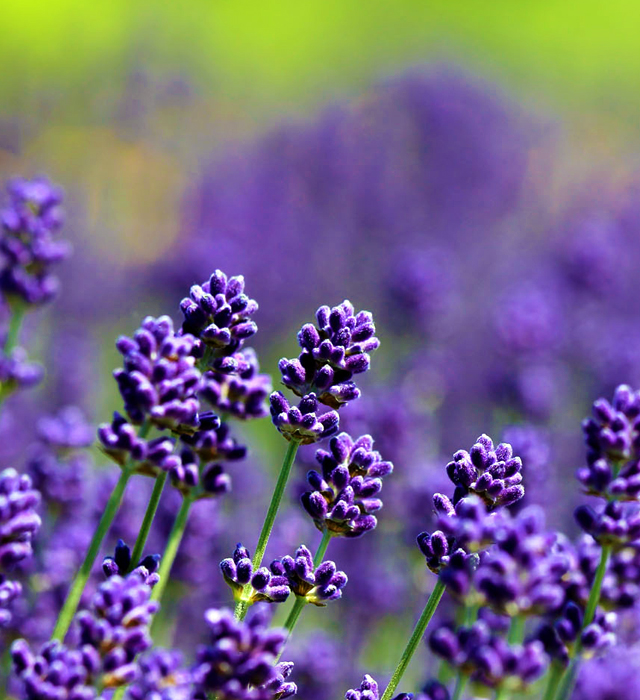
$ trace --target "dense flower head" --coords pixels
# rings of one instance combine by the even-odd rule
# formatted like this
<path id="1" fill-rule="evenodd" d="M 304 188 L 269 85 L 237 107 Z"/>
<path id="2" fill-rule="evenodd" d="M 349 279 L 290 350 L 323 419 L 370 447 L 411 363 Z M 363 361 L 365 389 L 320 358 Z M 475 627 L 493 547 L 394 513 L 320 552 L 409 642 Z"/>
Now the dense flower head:
<path id="1" fill-rule="evenodd" d="M 21 596 L 22 592 L 22 586 L 20 582 L 7 579 L 3 574 L 0 574 L 0 629 L 9 625 L 12 619 L 11 607 L 15 600 Z"/>
<path id="2" fill-rule="evenodd" d="M 205 400 L 218 412 L 228 414 L 241 420 L 259 418 L 268 415 L 267 400 L 272 388 L 271 379 L 269 375 L 259 373 L 259 366 L 256 354 L 250 347 L 240 351 L 232 356 L 220 358 L 225 364 L 222 371 L 210 370 L 203 374 L 200 396 Z M 233 371 L 228 372 L 228 364 Z"/>
<path id="3" fill-rule="evenodd" d="M 94 439 L 94 429 L 87 421 L 82 410 L 75 406 L 67 406 L 54 415 L 44 416 L 37 421 L 37 432 L 38 438 L 43 444 L 58 450 L 69 450 L 89 447 Z"/>
<path id="4" fill-rule="evenodd" d="M 616 637 L 617 615 L 612 612 L 606 613 L 598 608 L 592 622 L 583 629 L 584 614 L 582 608 L 573 602 L 568 602 L 555 621 L 542 624 L 536 632 L 536 638 L 543 643 L 546 653 L 555 660 L 567 667 L 572 656 L 578 638 L 583 653 L 586 657 L 602 654 L 616 643 Z"/>
<path id="5" fill-rule="evenodd" d="M 199 458 L 195 452 L 188 446 L 184 446 L 179 452 L 169 455 L 162 463 L 161 468 L 168 472 L 173 485 L 185 495 L 195 498 L 205 498 L 219 496 L 229 492 L 231 488 L 231 477 L 225 472 L 224 465 L 217 463 L 209 463 Z M 242 457 L 234 457 L 235 460 Z"/>
<path id="6" fill-rule="evenodd" d="M 35 654 L 24 639 L 19 639 L 11 646 L 11 655 L 15 673 L 24 686 L 26 697 L 30 700 L 92 700 L 97 695 L 94 683 L 100 673 L 101 661 L 97 651 L 92 645 L 84 645 L 77 649 L 70 649 L 56 641 L 47 642 Z"/>
<path id="7" fill-rule="evenodd" d="M 305 545 L 299 545 L 294 557 L 288 556 L 273 561 L 270 566 L 271 572 L 275 575 L 284 577 L 293 593 L 298 597 L 305 598 L 307 602 L 319 606 L 324 606 L 328 601 L 337 600 L 342 597 L 342 589 L 346 586 L 348 579 L 345 573 L 337 570 L 336 564 L 331 561 L 326 561 L 315 567 L 311 553 Z"/>
<path id="8" fill-rule="evenodd" d="M 149 575 L 141 566 L 126 577 L 114 575 L 101 584 L 91 600 L 90 608 L 77 614 L 76 619 L 81 646 L 90 646 L 97 650 L 101 661 L 102 680 L 104 687 L 116 687 L 130 683 L 136 676 L 136 657 L 151 647 L 152 643 L 148 630 L 152 617 L 159 607 L 158 603 L 151 600 L 151 587 L 147 583 Z"/>
<path id="9" fill-rule="evenodd" d="M 379 341 L 375 334 L 375 327 L 371 313 L 364 310 L 355 314 L 353 305 L 346 299 L 342 304 L 333 308 L 321 306 L 316 313 L 316 325 L 306 323 L 298 333 L 298 341 L 302 351 L 297 359 L 288 360 L 284 358 L 279 362 L 283 383 L 300 397 L 315 392 L 319 401 L 337 409 L 342 405 L 359 397 L 361 392 L 353 382 L 353 376 L 367 371 L 370 366 L 370 353 L 378 348 Z"/>
<path id="10" fill-rule="evenodd" d="M 220 562 L 220 569 L 227 583 L 233 590 L 234 597 L 237 601 L 242 598 L 245 586 L 251 584 L 251 594 L 248 601 L 252 604 L 263 601 L 276 603 L 283 602 L 288 598 L 291 591 L 286 576 L 274 574 L 267 568 L 261 567 L 254 571 L 254 569 L 249 551 L 239 543 L 231 557 Z"/>
<path id="11" fill-rule="evenodd" d="M 587 505 L 581 505 L 575 511 L 575 520 L 582 529 L 602 545 L 610 545 L 616 550 L 626 545 L 640 541 L 640 510 L 636 504 L 624 504 L 617 501 L 611 501 L 602 507 L 595 509 Z"/>
<path id="12" fill-rule="evenodd" d="M 274 679 L 264 684 L 263 688 L 270 693 L 273 700 L 284 700 L 297 694 L 297 686 L 295 682 L 286 680 L 291 676 L 294 666 L 293 662 L 281 662 L 276 665 L 276 675 Z"/>
<path id="13" fill-rule="evenodd" d="M 242 460 L 246 457 L 247 447 L 239 443 L 231 434 L 229 424 L 217 421 L 218 425 L 206 430 L 201 430 L 191 435 L 182 436 L 182 440 L 203 462 L 222 461 L 226 462 Z M 199 414 L 202 421 L 203 414 Z"/>
<path id="14" fill-rule="evenodd" d="M 339 428 L 339 417 L 337 411 L 328 411 L 322 414 L 317 413 L 319 407 L 316 395 L 312 393 L 301 398 L 298 406 L 291 406 L 285 396 L 281 392 L 275 391 L 270 396 L 270 411 L 273 423 L 280 433 L 289 441 L 295 441 L 301 444 L 311 444 L 332 436 L 336 434 Z"/>
<path id="15" fill-rule="evenodd" d="M 472 681 L 492 688 L 507 687 L 513 691 L 523 689 L 542 675 L 546 668 L 548 660 L 542 643 L 538 640 L 529 641 L 522 645 L 511 645 L 502 637 L 493 633 L 490 626 L 480 620 L 469 627 L 461 627 L 456 630 L 446 625 L 439 627 L 429 636 L 429 647 L 438 656 L 470 677 Z"/>
<path id="16" fill-rule="evenodd" d="M 5 395 L 17 389 L 24 389 L 32 387 L 38 384 L 42 381 L 44 374 L 44 370 L 39 364 L 30 362 L 26 352 L 22 347 L 15 347 L 8 354 L 4 352 L 0 352 L 0 395 Z"/>
<path id="17" fill-rule="evenodd" d="M 487 605 L 499 613 L 509 615 L 537 615 L 552 614 L 560 609 L 565 601 L 565 579 L 572 565 L 572 560 L 556 548 L 557 534 L 544 529 L 544 515 L 542 509 L 531 507 L 512 518 L 504 518 L 496 533 L 496 541 L 483 558 L 475 576 L 474 583 Z"/>
<path id="18" fill-rule="evenodd" d="M 8 572 L 25 559 L 31 556 L 33 552 L 32 545 L 33 538 L 41 525 L 41 520 L 36 512 L 41 498 L 39 492 L 32 488 L 31 478 L 27 475 L 20 475 L 14 468 L 6 468 L 0 472 L 0 573 Z"/>
<path id="19" fill-rule="evenodd" d="M 36 178 L 32 180 L 16 179 L 7 186 L 9 204 L 0 211 L 0 252 L 2 259 L 0 266 L 0 289 L 6 297 L 16 297 L 26 304 L 42 304 L 52 299 L 58 291 L 59 282 L 51 272 L 51 266 L 67 258 L 70 253 L 70 244 L 66 241 L 57 239 L 53 236 L 62 224 L 63 216 L 61 207 L 62 191 L 44 178 Z"/>
<path id="20" fill-rule="evenodd" d="M 197 697 L 204 697 L 209 694 L 214 695 L 220 700 L 272 700 L 272 695 L 266 686 L 278 676 L 276 660 L 282 649 L 287 636 L 283 630 L 269 628 L 262 615 L 256 615 L 245 621 L 237 621 L 230 610 L 209 609 L 204 615 L 210 632 L 209 643 L 198 648 L 193 673 Z"/>
<path id="21" fill-rule="evenodd" d="M 128 688 L 127 695 L 132 700 L 189 700 L 191 696 L 191 672 L 183 666 L 182 654 L 178 651 L 158 648 L 153 648 L 149 653 L 142 655 L 138 662 L 138 671 L 136 679 Z"/>
<path id="22" fill-rule="evenodd" d="M 626 385 L 621 385 L 616 388 L 611 402 L 604 398 L 598 399 L 593 405 L 593 416 L 584 420 L 582 426 L 587 447 L 587 461 L 591 464 L 600 459 L 604 459 L 612 465 L 619 465 L 633 459 L 640 459 L 640 392 L 635 391 Z"/>
<path id="23" fill-rule="evenodd" d="M 381 695 L 378 683 L 373 677 L 368 674 L 365 674 L 359 688 L 348 690 L 345 694 L 345 700 L 379 700 Z M 394 697 L 394 700 L 410 700 L 414 696 L 411 694 L 402 693 Z"/>
<path id="24" fill-rule="evenodd" d="M 115 548 L 113 556 L 108 556 L 103 559 L 102 568 L 104 575 L 108 578 L 115 576 L 125 577 L 131 571 L 144 582 L 147 586 L 152 587 L 160 580 L 157 572 L 161 558 L 159 554 L 147 555 L 136 564 L 131 561 L 131 548 L 120 538 Z"/>
<path id="25" fill-rule="evenodd" d="M 502 522 L 504 516 L 501 511 L 488 512 L 485 503 L 480 497 L 472 495 L 460 500 L 454 505 L 446 495 L 435 493 L 433 499 L 434 506 L 438 516 L 436 524 L 437 529 L 431 533 L 424 531 L 417 536 L 417 545 L 426 558 L 427 566 L 435 573 L 439 573 L 443 568 L 449 565 L 451 556 L 457 552 L 461 552 L 457 557 L 456 566 L 463 568 L 475 564 L 472 558 L 462 567 L 461 556 L 482 551 L 495 541 L 496 532 Z"/>
<path id="26" fill-rule="evenodd" d="M 182 329 L 184 333 L 191 334 L 213 349 L 220 355 L 230 355 L 240 349 L 245 341 L 257 333 L 257 325 L 251 318 L 258 309 L 258 303 L 244 293 L 245 281 L 242 275 L 228 277 L 220 270 L 216 270 L 205 283 L 191 287 L 189 297 L 183 299 L 180 305 L 184 318 Z"/>
<path id="27" fill-rule="evenodd" d="M 382 478 L 393 472 L 393 463 L 383 460 L 379 452 L 373 450 L 373 439 L 367 434 L 354 440 L 349 434 L 343 432 L 329 440 L 329 450 L 318 449 L 316 459 L 322 469 L 321 473 L 311 469 L 307 476 L 308 485 L 314 490 L 302 494 L 302 504 L 320 531 L 327 529 L 335 536 L 357 537 L 375 528 L 377 523 L 374 513 L 381 509 L 383 503 L 378 496 L 382 487 Z"/>
<path id="28" fill-rule="evenodd" d="M 501 506 L 511 505 L 523 497 L 524 489 L 522 485 L 522 460 L 514 455 L 511 445 L 502 443 L 495 447 L 492 440 L 486 435 L 481 435 L 469 452 L 460 450 L 454 454 L 453 459 L 447 466 L 447 474 L 456 487 L 454 495 L 454 503 L 470 493 L 478 494 L 490 509 Z"/>
<path id="29" fill-rule="evenodd" d="M 139 424 L 147 420 L 161 428 L 168 428 L 180 432 L 192 432 L 198 428 L 199 403 L 197 397 L 201 376 L 195 365 L 196 360 L 192 355 L 195 338 L 189 334 L 178 336 L 174 333 L 173 322 L 167 315 L 155 318 L 149 316 L 145 318 L 132 338 L 121 336 L 116 344 L 123 357 L 124 367 L 113 372 L 124 402 L 125 409 L 133 423 Z"/>

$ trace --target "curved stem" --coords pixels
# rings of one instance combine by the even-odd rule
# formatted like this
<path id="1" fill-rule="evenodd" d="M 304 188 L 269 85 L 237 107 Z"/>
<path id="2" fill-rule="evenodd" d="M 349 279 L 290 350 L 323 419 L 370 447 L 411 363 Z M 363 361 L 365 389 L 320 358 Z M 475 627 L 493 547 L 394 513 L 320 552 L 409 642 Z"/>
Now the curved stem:
<path id="1" fill-rule="evenodd" d="M 554 700 L 559 684 L 563 677 L 565 670 L 562 665 L 554 661 L 551 665 L 546 688 L 544 693 L 543 700 Z"/>
<path id="2" fill-rule="evenodd" d="M 288 445 L 283 462 L 256 548 L 253 559 L 253 571 L 257 570 L 261 564 L 286 487 L 294 460 L 300 443 L 291 439 Z M 239 621 L 245 618 L 249 606 L 246 598 L 250 594 L 251 586 L 247 583 L 242 599 L 236 603 L 235 616 Z"/>
<path id="3" fill-rule="evenodd" d="M 155 585 L 151 598 L 156 601 L 160 601 L 169 579 L 169 576 L 183 536 L 186 528 L 189 512 L 194 500 L 190 497 L 184 497 L 181 507 L 177 515 L 171 530 L 164 553 L 161 559 L 160 566 L 158 572 L 160 578 L 159 582 Z"/>
<path id="4" fill-rule="evenodd" d="M 423 637 L 429 623 L 435 612 L 445 590 L 445 586 L 439 578 L 433 590 L 406 646 L 398 664 L 384 693 L 381 700 L 390 700 L 394 693 L 412 658 Z"/>
<path id="5" fill-rule="evenodd" d="M 141 560 L 151 526 L 153 522 L 166 481 L 168 476 L 168 472 L 164 472 L 156 478 L 151 496 L 134 547 L 131 557 L 130 569 L 134 569 Z"/>
<path id="6" fill-rule="evenodd" d="M 601 557 L 590 593 L 585 612 L 582 630 L 592 623 L 600 598 L 603 580 L 606 573 L 609 559 L 612 549 L 610 545 L 603 545 L 601 552 Z M 581 660 L 582 652 L 581 640 L 579 636 L 576 646 L 574 658 L 566 672 L 563 675 L 559 683 L 559 690 L 556 696 L 559 700 L 570 699 L 576 679 Z"/>
<path id="7" fill-rule="evenodd" d="M 315 553 L 313 562 L 315 569 L 322 563 L 332 537 L 331 532 L 327 529 L 325 529 L 320 543 Z"/>
<path id="8" fill-rule="evenodd" d="M 454 692 L 452 696 L 452 700 L 460 700 L 461 697 L 468 680 L 468 676 L 464 674 L 460 673 L 457 677 Z"/>
<path id="9" fill-rule="evenodd" d="M 4 344 L 4 352 L 8 354 L 12 350 L 16 347 L 20 330 L 25 313 L 26 306 L 22 303 L 11 304 L 10 310 L 11 314 L 7 333 Z"/>
<path id="10" fill-rule="evenodd" d="M 123 469 L 119 479 L 112 492 L 94 534 L 84 560 L 75 577 L 59 615 L 52 636 L 53 640 L 63 641 L 68 630 L 91 572 L 92 568 L 101 546 L 102 542 L 116 515 L 122 500 L 127 483 L 131 475 L 131 470 Z"/>

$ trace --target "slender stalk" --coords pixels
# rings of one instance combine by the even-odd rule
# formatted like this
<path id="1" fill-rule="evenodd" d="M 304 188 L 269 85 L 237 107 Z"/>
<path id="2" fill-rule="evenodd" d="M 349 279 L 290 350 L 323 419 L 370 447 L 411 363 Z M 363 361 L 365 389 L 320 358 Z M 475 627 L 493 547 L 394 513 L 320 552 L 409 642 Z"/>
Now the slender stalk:
<path id="1" fill-rule="evenodd" d="M 452 696 L 452 700 L 460 700 L 461 697 L 469 677 L 464 674 L 460 673 L 457 677 L 453 695 Z"/>
<path id="2" fill-rule="evenodd" d="M 406 646 L 398 664 L 382 697 L 382 700 L 390 700 L 394 693 L 411 660 L 423 637 L 429 623 L 435 612 L 445 590 L 445 586 L 439 578 L 433 590 Z"/>
<path id="3" fill-rule="evenodd" d="M 27 307 L 22 303 L 16 303 L 11 305 L 10 309 L 11 313 L 8 329 L 4 345 L 4 351 L 8 354 L 17 344 L 20 330 L 25 313 Z"/>
<path id="4" fill-rule="evenodd" d="M 131 557 L 131 569 L 135 568 L 138 564 L 142 557 L 143 552 L 159 503 L 168 476 L 168 472 L 164 472 L 156 478 L 151 496 L 134 547 Z"/>
<path id="5" fill-rule="evenodd" d="M 595 616 L 596 609 L 600 599 L 602 584 L 607 568 L 612 549 L 610 545 L 603 545 L 601 552 L 601 556 L 587 604 L 582 629 L 583 630 L 592 623 Z M 582 653 L 581 640 L 579 636 L 576 646 L 574 658 L 569 667 L 563 675 L 559 683 L 559 690 L 555 697 L 559 700 L 568 700 L 572 693 L 581 659 Z"/>
<path id="6" fill-rule="evenodd" d="M 291 439 L 288 445 L 283 462 L 260 535 L 253 559 L 253 571 L 257 570 L 261 564 L 286 487 L 294 460 L 300 443 Z M 247 584 L 242 599 L 236 603 L 235 615 L 238 620 L 244 619 L 249 608 L 248 601 L 244 598 L 250 594 L 251 586 Z"/>
<path id="7" fill-rule="evenodd" d="M 565 670 L 563 666 L 557 662 L 552 662 L 550 669 L 546 688 L 544 693 L 543 700 L 554 700 L 559 685 L 564 675 Z"/>
<path id="8" fill-rule="evenodd" d="M 181 507 L 177 515 L 171 530 L 164 553 L 161 560 L 158 572 L 160 579 L 153 589 L 152 600 L 160 601 L 168 581 L 171 570 L 187 525 L 188 517 L 191 506 L 194 502 L 191 497 L 187 496 L 183 498 Z"/>
<path id="9" fill-rule="evenodd" d="M 323 536 L 314 556 L 314 567 L 316 568 L 322 563 L 330 542 L 332 537 L 331 533 L 327 528 L 323 532 Z"/>
<path id="10" fill-rule="evenodd" d="M 508 636 L 508 641 L 510 645 L 521 644 L 524 638 L 525 626 L 525 618 L 521 615 L 517 615 L 512 618 L 509 629 Z"/>
<path id="11" fill-rule="evenodd" d="M 112 492 L 94 534 L 84 560 L 72 584 L 58 618 L 52 636 L 53 640 L 63 641 L 77 608 L 103 540 L 113 521 L 121 503 L 127 483 L 132 473 L 129 469 L 123 469 L 119 479 Z"/>

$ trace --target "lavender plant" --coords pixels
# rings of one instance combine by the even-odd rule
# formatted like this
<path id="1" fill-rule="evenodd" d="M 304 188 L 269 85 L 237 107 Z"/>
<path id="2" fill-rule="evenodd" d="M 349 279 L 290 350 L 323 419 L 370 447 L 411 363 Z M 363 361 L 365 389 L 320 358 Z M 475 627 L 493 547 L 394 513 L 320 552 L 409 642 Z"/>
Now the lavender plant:
<path id="1" fill-rule="evenodd" d="M 145 317 L 133 335 L 117 339 L 123 366 L 113 372 L 123 407 L 97 429 L 100 452 L 121 470 L 116 481 L 97 474 L 86 452 L 93 435 L 77 408 L 41 419 L 23 476 L 11 467 L 0 472 L 0 622 L 13 666 L 12 691 L 31 700 L 91 700 L 97 697 L 138 700 L 280 700 L 297 694 L 297 669 L 330 667 L 331 653 L 317 653 L 311 661 L 295 653 L 294 631 L 305 607 L 340 610 L 351 597 L 362 597 L 363 619 L 384 610 L 384 594 L 378 608 L 352 590 L 361 551 L 375 575 L 375 559 L 365 548 L 387 536 L 381 496 L 384 480 L 394 473 L 384 499 L 393 513 L 394 485 L 402 480 L 403 460 L 383 458 L 370 435 L 339 429 L 362 420 L 349 406 L 367 395 L 359 376 L 371 369 L 371 355 L 380 345 L 372 315 L 347 302 L 318 308 L 315 324 L 304 324 L 298 334 L 299 357 L 278 362 L 283 385 L 295 398 L 273 390 L 247 341 L 256 334 L 258 303 L 246 294 L 244 278 L 216 271 L 181 302 L 182 322 L 177 326 L 169 316 Z M 419 518 L 428 529 L 413 535 L 435 582 L 386 685 L 366 672 L 360 686 L 346 691 L 345 700 L 408 700 L 412 693 L 397 693 L 416 652 L 424 646 L 440 664 L 438 679 L 429 677 L 415 695 L 422 700 L 460 700 L 467 692 L 500 700 L 526 695 L 551 700 L 570 698 L 583 659 L 607 654 L 625 631 L 621 621 L 638 603 L 640 559 L 640 392 L 620 385 L 612 402 L 598 400 L 583 428 L 588 455 L 576 477 L 586 495 L 599 501 L 577 507 L 574 518 L 585 534 L 576 541 L 549 527 L 539 506 L 522 507 L 530 465 L 511 444 L 480 435 L 469 450 L 458 450 L 439 473 L 453 484 L 452 494 L 430 493 L 428 508 L 420 491 Z M 176 618 L 178 555 L 189 547 L 188 526 L 196 518 L 196 557 L 209 564 L 208 541 L 220 536 L 196 515 L 195 504 L 228 496 L 235 481 L 243 487 L 253 478 L 247 448 L 236 429 L 270 414 L 273 434 L 285 438 L 286 450 L 252 555 L 242 543 L 197 581 L 218 573 L 220 605 L 212 598 L 197 623 L 202 643 L 166 649 L 158 644 Z M 50 300 L 55 289 L 48 266 L 68 252 L 51 238 L 60 224 L 59 193 L 45 180 L 14 185 L 0 247 L 9 261 L 0 281 L 4 302 L 14 315 L 17 302 L 35 305 Z M 280 512 L 296 462 L 311 462 L 300 446 L 314 446 L 316 468 L 309 470 L 299 499 L 298 520 L 290 526 Z M 511 430 L 532 458 L 548 452 L 540 431 Z M 138 499 L 133 529 L 121 536 L 118 514 L 127 498 Z M 509 320 L 502 341 L 511 348 L 522 340 Z M 111 554 L 96 563 L 106 538 L 118 540 Z M 281 555 L 265 566 L 264 557 L 270 540 Z M 354 637 L 343 638 L 336 654 L 351 654 Z M 156 555 L 155 534 L 161 526 L 169 530 Z M 103 505 L 87 515 L 82 508 L 92 498 Z M 71 561 L 64 561 L 62 542 L 73 542 Z M 314 528 L 321 534 L 314 552 L 309 539 Z M 282 626 L 273 622 L 291 598 Z M 528 329 L 536 339 L 547 345 L 545 332 Z M 399 497 L 408 517 L 408 498 Z M 230 516 L 228 530 L 239 524 Z"/>

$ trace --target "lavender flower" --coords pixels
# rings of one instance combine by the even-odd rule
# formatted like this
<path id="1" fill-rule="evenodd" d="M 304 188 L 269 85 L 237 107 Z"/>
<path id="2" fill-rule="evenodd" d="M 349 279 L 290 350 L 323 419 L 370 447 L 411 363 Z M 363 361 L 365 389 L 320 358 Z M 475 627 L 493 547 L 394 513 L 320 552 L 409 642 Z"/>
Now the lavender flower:
<path id="1" fill-rule="evenodd" d="M 150 575 L 142 566 L 124 578 L 118 575 L 113 575 L 99 587 L 92 600 L 89 610 L 78 613 L 75 617 L 79 632 L 81 646 L 90 646 L 98 651 L 101 664 L 102 682 L 105 687 L 116 687 L 129 684 L 136 676 L 136 657 L 151 647 L 152 642 L 148 630 L 153 615 L 158 609 L 158 603 L 150 600 L 152 588 L 146 583 Z"/>
<path id="2" fill-rule="evenodd" d="M 328 601 L 341 599 L 342 595 L 342 590 L 348 581 L 346 574 L 338 569 L 333 561 L 325 561 L 315 568 L 311 552 L 302 544 L 297 550 L 294 557 L 287 556 L 273 561 L 270 566 L 271 572 L 278 577 L 284 577 L 293 593 L 298 597 L 305 598 L 307 602 L 319 606 L 324 606 Z"/>
<path id="3" fill-rule="evenodd" d="M 319 401 L 335 409 L 348 402 L 360 397 L 360 391 L 352 380 L 353 376 L 367 371 L 370 366 L 370 353 L 379 347 L 379 341 L 375 336 L 375 327 L 371 313 L 364 311 L 354 314 L 354 306 L 347 300 L 333 309 L 323 305 L 316 313 L 317 326 L 305 324 L 297 335 L 302 351 L 298 358 L 293 360 L 281 359 L 279 363 L 283 383 L 300 397 L 315 392 Z"/>
<path id="4" fill-rule="evenodd" d="M 295 440 L 301 444 L 310 444 L 332 436 L 337 433 L 339 426 L 339 417 L 336 411 L 329 411 L 320 415 L 316 413 L 318 409 L 318 402 L 315 394 L 308 394 L 301 399 L 298 406 L 290 406 L 284 395 L 277 391 L 270 395 L 270 410 L 273 423 L 281 434 L 289 441 Z"/>
<path id="5" fill-rule="evenodd" d="M 58 700 L 92 700 L 96 697 L 95 680 L 99 675 L 101 663 L 99 653 L 93 646 L 87 645 L 77 649 L 70 649 L 56 641 L 45 643 L 36 655 L 24 639 L 19 639 L 11 646 L 11 657 L 16 674 L 24 686 L 27 697 L 31 700 L 49 700 L 54 697 Z"/>
<path id="6" fill-rule="evenodd" d="M 268 415 L 267 399 L 272 389 L 271 380 L 269 375 L 259 373 L 259 364 L 255 353 L 250 347 L 231 356 L 220 358 L 220 362 L 225 361 L 225 370 L 229 369 L 227 365 L 231 366 L 233 373 L 218 371 L 208 371 L 204 373 L 200 393 L 201 398 L 207 401 L 217 411 L 228 414 L 242 420 L 260 418 Z"/>
<path id="7" fill-rule="evenodd" d="M 494 448 L 493 440 L 486 435 L 481 435 L 468 453 L 462 449 L 454 454 L 453 459 L 447 466 L 447 474 L 456 487 L 454 495 L 454 504 L 469 493 L 478 494 L 490 509 L 501 506 L 511 505 L 523 497 L 524 489 L 521 484 L 522 478 L 522 463 L 519 457 L 514 457 L 512 447 L 504 442 Z"/>
<path id="8" fill-rule="evenodd" d="M 143 580 L 147 586 L 152 587 L 160 580 L 157 572 L 161 558 L 159 554 L 147 555 L 136 565 L 132 567 L 131 556 L 131 549 L 121 538 L 116 545 L 113 557 L 108 556 L 103 559 L 102 567 L 104 575 L 108 578 L 115 576 L 125 577 L 132 568 L 131 573 Z"/>
<path id="9" fill-rule="evenodd" d="M 220 562 L 220 569 L 226 582 L 232 588 L 235 601 L 241 600 L 246 585 L 251 583 L 252 593 L 249 599 L 250 604 L 263 601 L 276 603 L 283 602 L 287 599 L 291 591 L 287 579 L 284 575 L 272 574 L 267 567 L 262 567 L 254 571 L 249 551 L 238 543 L 232 558 L 227 558 Z"/>
<path id="10" fill-rule="evenodd" d="M 297 694 L 297 687 L 296 683 L 287 680 L 293 671 L 294 665 L 292 662 L 279 662 L 276 667 L 277 674 L 275 678 L 264 685 L 263 688 L 270 693 L 273 700 L 284 700 Z"/>
<path id="11" fill-rule="evenodd" d="M 57 450 L 63 451 L 89 447 L 94 439 L 93 428 L 88 424 L 82 411 L 77 406 L 66 406 L 55 415 L 45 416 L 39 419 L 37 425 L 38 438 L 44 444 Z"/>
<path id="12" fill-rule="evenodd" d="M 0 629 L 9 625 L 12 619 L 12 614 L 10 608 L 16 599 L 22 595 L 22 585 L 17 581 L 8 580 L 3 574 L 0 574 Z"/>
<path id="13" fill-rule="evenodd" d="M 44 369 L 38 364 L 29 362 L 26 351 L 23 348 L 17 347 L 11 350 L 9 354 L 4 353 L 0 353 L 0 396 L 5 396 L 18 389 L 23 389 L 30 388 L 40 383 L 44 375 Z"/>
<path id="14" fill-rule="evenodd" d="M 383 460 L 379 452 L 373 450 L 373 439 L 366 434 L 355 440 L 344 432 L 331 439 L 328 452 L 320 449 L 316 453 L 316 459 L 322 468 L 322 474 L 313 470 L 308 473 L 307 480 L 313 490 L 302 495 L 302 503 L 308 514 L 313 518 L 317 528 L 323 531 L 327 528 L 334 536 L 357 537 L 375 528 L 377 523 L 374 513 L 382 508 L 382 502 L 378 496 L 382 487 L 382 478 L 393 472 L 393 463 Z"/>
<path id="15" fill-rule="evenodd" d="M 182 441 L 189 446 L 194 453 L 204 462 L 221 461 L 225 462 L 243 460 L 247 453 L 247 447 L 238 443 L 230 433 L 229 424 L 218 422 L 218 426 L 205 430 L 201 430 L 191 435 L 182 437 Z M 202 423 L 204 414 L 199 414 Z"/>
<path id="16" fill-rule="evenodd" d="M 167 315 L 158 318 L 146 317 L 132 338 L 121 336 L 116 344 L 124 359 L 124 368 L 115 370 L 114 374 L 128 414 L 133 423 L 140 424 L 147 419 L 160 428 L 168 428 L 180 432 L 194 432 L 198 427 L 199 404 L 197 397 L 200 381 L 200 372 L 195 367 L 195 359 L 192 355 L 195 339 L 192 335 L 177 336 L 173 329 L 173 323 Z"/>
<path id="17" fill-rule="evenodd" d="M 189 700 L 191 696 L 191 673 L 184 667 L 181 653 L 177 651 L 155 648 L 138 660 L 138 672 L 136 680 L 129 687 L 127 693 L 130 700 Z"/>
<path id="18" fill-rule="evenodd" d="M 195 698 L 203 698 L 208 694 L 215 694 L 219 700 L 272 700 L 272 696 L 266 686 L 277 677 L 278 671 L 275 662 L 284 645 L 286 635 L 283 630 L 269 629 L 260 614 L 243 622 L 237 621 L 230 610 L 209 609 L 204 616 L 210 630 L 210 642 L 198 648 L 193 675 L 196 691 Z"/>
<path id="19" fill-rule="evenodd" d="M 492 688 L 499 688 L 505 686 L 513 690 L 520 690 L 525 688 L 543 674 L 547 665 L 547 657 L 542 643 L 537 640 L 527 642 L 521 646 L 510 646 L 502 637 L 492 634 L 491 630 L 485 622 L 479 620 L 470 627 L 462 627 L 455 631 L 447 626 L 440 627 L 429 636 L 429 647 L 434 653 L 470 677 L 473 681 Z"/>
<path id="20" fill-rule="evenodd" d="M 7 468 L 0 472 L 0 573 L 7 572 L 13 569 L 16 565 L 32 555 L 32 541 L 41 524 L 41 520 L 36 511 L 40 501 L 40 494 L 32 488 L 32 483 L 30 477 L 26 475 L 19 475 L 15 469 Z"/>
<path id="21" fill-rule="evenodd" d="M 618 465 L 639 457 L 640 437 L 640 392 L 634 391 L 627 385 L 620 385 L 616 389 L 611 403 L 603 398 L 597 400 L 593 405 L 593 417 L 585 419 L 582 425 L 588 452 L 588 461 L 590 465 L 603 458 L 612 465 Z"/>
<path id="22" fill-rule="evenodd" d="M 7 207 L 0 211 L 0 250 L 3 260 L 0 269 L 0 289 L 7 298 L 15 297 L 27 304 L 41 304 L 51 300 L 58 291 L 59 282 L 51 272 L 51 266 L 67 258 L 71 250 L 68 242 L 55 239 L 54 235 L 64 221 L 61 208 L 62 192 L 45 178 L 37 178 L 32 180 L 15 179 L 7 187 L 10 200 Z"/>
<path id="23" fill-rule="evenodd" d="M 182 300 L 180 305 L 184 316 L 182 331 L 198 338 L 220 355 L 230 355 L 240 349 L 244 341 L 257 333 L 257 326 L 251 318 L 258 309 L 258 304 L 244 293 L 244 277 L 240 275 L 228 278 L 222 271 L 216 270 L 206 283 L 192 286 L 189 297 Z"/>
<path id="24" fill-rule="evenodd" d="M 602 545 L 610 545 L 617 548 L 640 540 L 640 509 L 635 505 L 625 505 L 616 501 L 610 501 L 602 508 L 596 510 L 590 506 L 584 505 L 578 507 L 575 511 L 575 519 L 580 527 Z"/>
<path id="25" fill-rule="evenodd" d="M 369 674 L 365 674 L 359 688 L 348 690 L 345 694 L 345 700 L 379 700 L 380 696 L 379 688 L 378 684 Z M 406 694 L 402 693 L 395 697 L 394 700 L 406 700 L 414 697 L 410 694 Z"/>

